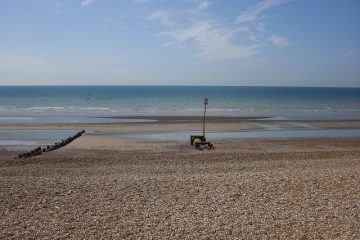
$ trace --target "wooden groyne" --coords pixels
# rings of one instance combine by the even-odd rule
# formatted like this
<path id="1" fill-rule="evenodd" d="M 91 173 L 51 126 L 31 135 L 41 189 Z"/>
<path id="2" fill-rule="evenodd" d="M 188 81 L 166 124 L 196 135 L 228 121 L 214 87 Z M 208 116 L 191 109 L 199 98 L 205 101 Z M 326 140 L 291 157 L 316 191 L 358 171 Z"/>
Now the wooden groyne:
<path id="1" fill-rule="evenodd" d="M 40 155 L 44 153 L 56 150 L 65 146 L 73 141 L 78 138 L 82 136 L 85 132 L 85 130 L 82 130 L 74 135 L 58 142 L 52 145 L 47 145 L 46 148 L 44 148 L 40 147 L 40 146 L 29 152 L 19 154 L 18 157 L 19 158 L 26 158 Z"/>

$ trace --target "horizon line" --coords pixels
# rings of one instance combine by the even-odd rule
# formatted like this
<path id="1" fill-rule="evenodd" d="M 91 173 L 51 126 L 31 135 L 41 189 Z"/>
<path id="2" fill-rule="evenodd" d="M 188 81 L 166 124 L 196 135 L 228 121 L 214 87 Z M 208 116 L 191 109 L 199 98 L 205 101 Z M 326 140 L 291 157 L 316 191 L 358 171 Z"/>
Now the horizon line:
<path id="1" fill-rule="evenodd" d="M 1 85 L 0 83 L 0 87 L 272 87 L 295 88 L 360 88 L 360 86 L 302 86 L 294 85 L 296 86 L 286 85 L 178 85 L 156 84 L 146 84 L 142 85 L 138 84 L 133 85 L 129 84 L 72 84 L 66 85 L 54 84 L 40 85 L 42 84 L 24 85 L 21 84 L 17 85 Z"/>

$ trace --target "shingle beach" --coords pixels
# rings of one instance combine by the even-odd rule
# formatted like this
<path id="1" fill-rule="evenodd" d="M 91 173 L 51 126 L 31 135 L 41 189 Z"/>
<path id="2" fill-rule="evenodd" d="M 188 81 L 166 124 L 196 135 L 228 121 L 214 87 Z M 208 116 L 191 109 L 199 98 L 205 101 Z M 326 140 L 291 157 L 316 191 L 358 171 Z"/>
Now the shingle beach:
<path id="1" fill-rule="evenodd" d="M 187 144 L 149 142 L 145 145 L 130 144 L 133 148 L 116 150 L 86 149 L 80 147 L 92 140 L 85 137 L 77 140 L 73 144 L 57 151 L 26 159 L 14 159 L 16 151 L 1 151 L 0 156 L 0 239 L 275 239 L 360 239 L 360 140 L 305 139 L 301 140 L 254 140 L 250 141 L 232 140 L 214 142 L 217 149 L 210 151 L 196 151 Z"/>

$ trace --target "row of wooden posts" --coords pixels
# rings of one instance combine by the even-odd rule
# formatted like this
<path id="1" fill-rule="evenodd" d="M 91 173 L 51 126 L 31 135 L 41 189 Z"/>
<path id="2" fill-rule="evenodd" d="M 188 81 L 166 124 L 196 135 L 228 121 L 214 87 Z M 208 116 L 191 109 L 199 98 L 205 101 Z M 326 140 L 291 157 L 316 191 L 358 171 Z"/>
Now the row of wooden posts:
<path id="1" fill-rule="evenodd" d="M 45 152 L 48 152 L 59 149 L 60 148 L 65 146 L 70 143 L 74 140 L 82 136 L 85 132 L 85 130 L 82 130 L 74 135 L 74 136 L 69 137 L 66 139 L 59 142 L 57 142 L 53 145 L 47 145 L 46 148 L 41 148 L 40 146 L 33 150 L 29 152 L 23 153 L 18 155 L 18 158 L 26 158 L 35 156 L 40 155 Z"/>

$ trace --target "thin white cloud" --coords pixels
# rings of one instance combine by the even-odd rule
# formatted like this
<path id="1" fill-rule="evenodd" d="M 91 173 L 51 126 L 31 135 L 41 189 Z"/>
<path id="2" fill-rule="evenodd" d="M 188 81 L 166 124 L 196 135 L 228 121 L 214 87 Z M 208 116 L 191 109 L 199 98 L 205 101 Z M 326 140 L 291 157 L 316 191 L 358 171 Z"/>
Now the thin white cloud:
<path id="1" fill-rule="evenodd" d="M 213 3 L 207 0 L 199 0 L 198 2 L 197 9 L 200 10 L 205 10 L 211 6 L 212 4 Z"/>
<path id="2" fill-rule="evenodd" d="M 168 11 L 159 10 L 155 11 L 148 16 L 147 17 L 148 20 L 158 20 L 163 24 L 169 27 L 171 27 L 175 25 L 175 21 L 169 16 L 171 15 L 169 11 Z"/>
<path id="3" fill-rule="evenodd" d="M 196 10 L 192 11 L 175 12 L 158 10 L 154 12 L 147 17 L 148 20 L 157 20 L 169 28 L 159 35 L 166 36 L 171 38 L 169 42 L 165 43 L 162 47 L 171 47 L 175 46 L 190 47 L 197 52 L 196 55 L 201 59 L 207 61 L 213 61 L 234 59 L 249 60 L 258 54 L 262 46 L 266 46 L 266 42 L 270 42 L 275 46 L 280 48 L 289 47 L 290 41 L 285 37 L 268 33 L 263 22 L 267 19 L 260 15 L 264 11 L 292 0 L 263 0 L 259 3 L 249 8 L 243 12 L 232 22 L 223 23 L 206 15 L 200 12 L 208 8 L 212 3 L 208 0 L 192 0 L 196 7 Z M 191 21 L 191 25 L 186 24 Z M 180 25 L 184 27 L 179 28 Z"/>
<path id="4" fill-rule="evenodd" d="M 221 27 L 217 27 L 213 25 L 208 22 L 199 22 L 186 29 L 172 31 L 162 33 L 165 35 L 173 37 L 176 43 L 181 44 L 187 41 L 192 41 L 196 44 L 200 51 L 198 55 L 202 60 L 211 61 L 215 60 L 238 59 L 247 59 L 253 56 L 257 53 L 257 45 L 243 46 L 239 44 L 234 43 L 232 40 L 234 36 L 234 30 Z M 173 41 L 167 45 L 172 45 L 175 43 Z"/>
<path id="5" fill-rule="evenodd" d="M 288 47 L 290 44 L 289 40 L 283 37 L 277 35 L 273 35 L 269 37 L 268 36 L 268 41 L 269 41 L 275 46 L 281 48 Z"/>
<path id="6" fill-rule="evenodd" d="M 356 50 L 354 49 L 349 49 L 347 50 L 343 53 L 344 58 L 345 57 L 349 57 L 355 54 L 356 52 Z"/>
<path id="7" fill-rule="evenodd" d="M 247 26 L 249 29 L 249 39 L 255 41 L 268 41 L 272 43 L 276 47 L 280 48 L 289 47 L 290 43 L 288 39 L 284 37 L 276 35 L 271 35 L 267 37 L 267 32 L 263 23 L 266 18 L 261 14 L 267 10 L 276 7 L 291 1 L 292 0 L 263 0 L 257 4 L 250 7 L 237 16 L 236 23 L 242 26 Z"/>
<path id="8" fill-rule="evenodd" d="M 54 13 L 57 15 L 61 15 L 63 12 L 63 3 L 59 2 L 58 2 L 56 3 L 55 4 L 55 9 Z"/>
<path id="9" fill-rule="evenodd" d="M 91 4 L 95 2 L 95 0 L 82 0 L 81 5 L 82 7 L 83 5 L 83 7 Z"/>
<path id="10" fill-rule="evenodd" d="M 256 5 L 249 8 L 241 13 L 237 18 L 237 23 L 244 23 L 256 20 L 258 19 L 260 14 L 264 11 L 266 10 L 285 3 L 289 1 L 290 0 L 262 0 L 261 2 Z"/>

